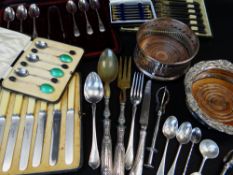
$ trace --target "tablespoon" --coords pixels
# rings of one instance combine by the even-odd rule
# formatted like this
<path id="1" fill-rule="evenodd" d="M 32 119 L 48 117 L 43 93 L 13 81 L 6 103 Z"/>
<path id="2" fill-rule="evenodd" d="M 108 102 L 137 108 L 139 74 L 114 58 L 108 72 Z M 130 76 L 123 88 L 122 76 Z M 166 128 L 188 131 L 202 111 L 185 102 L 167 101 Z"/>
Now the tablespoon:
<path id="1" fill-rule="evenodd" d="M 75 18 L 75 14 L 77 11 L 77 7 L 73 0 L 68 0 L 66 4 L 66 8 L 68 12 L 72 15 L 73 25 L 73 29 L 74 35 L 75 37 L 79 37 L 80 36 L 80 32 L 77 26 L 77 24 Z"/>
<path id="2" fill-rule="evenodd" d="M 202 136 L 202 132 L 201 132 L 200 128 L 196 127 L 194 129 L 193 127 L 191 138 L 192 145 L 191 146 L 188 157 L 187 156 L 185 167 L 183 173 L 183 175 L 184 175 L 186 174 L 189 162 L 193 149 L 194 145 L 200 142 Z"/>
<path id="3" fill-rule="evenodd" d="M 219 148 L 218 146 L 213 140 L 209 139 L 206 139 L 202 140 L 199 146 L 199 150 L 201 153 L 203 157 L 203 159 L 200 167 L 198 172 L 195 172 L 190 175 L 201 175 L 202 170 L 207 159 L 213 159 L 217 157 L 219 153 Z"/>
<path id="4" fill-rule="evenodd" d="M 78 6 L 81 12 L 82 11 L 84 13 L 86 21 L 86 30 L 88 35 L 92 35 L 93 34 L 93 30 L 88 19 L 86 12 L 88 11 L 89 7 L 89 5 L 87 1 L 85 0 L 79 0 L 78 5 Z"/>
<path id="5" fill-rule="evenodd" d="M 8 22 L 7 23 L 7 27 L 9 30 L 10 26 L 10 22 L 12 22 L 15 18 L 15 13 L 12 7 L 6 7 L 4 10 L 4 16 L 3 17 L 4 21 Z"/>
<path id="6" fill-rule="evenodd" d="M 191 139 L 192 130 L 192 126 L 191 123 L 187 122 L 183 122 L 185 123 L 182 123 L 178 130 L 176 134 L 176 137 L 178 141 L 180 144 L 178 150 L 176 154 L 176 156 L 170 169 L 171 170 L 169 170 L 167 175 L 175 175 L 175 170 L 178 158 L 183 144 L 187 144 Z"/>
<path id="7" fill-rule="evenodd" d="M 84 94 L 86 101 L 87 101 L 92 104 L 92 117 L 93 115 L 92 122 L 92 141 L 91 152 L 89 158 L 88 165 L 93 169 L 95 169 L 99 167 L 100 163 L 100 159 L 97 142 L 96 133 L 96 103 L 97 103 L 102 99 L 104 94 L 103 85 L 101 80 L 97 73 L 93 72 L 91 72 L 87 77 L 84 86 Z"/>
<path id="8" fill-rule="evenodd" d="M 163 127 L 162 131 L 165 137 L 167 138 L 165 147 L 164 151 L 163 156 L 158 169 L 156 175 L 164 175 L 165 173 L 164 174 L 165 169 L 165 165 L 167 150 L 169 142 L 169 140 L 174 138 L 176 135 L 176 133 L 178 129 L 178 122 L 176 117 L 175 116 L 171 116 L 167 118 L 163 126 Z"/>
<path id="9" fill-rule="evenodd" d="M 38 18 L 40 14 L 40 10 L 38 6 L 35 4 L 31 4 L 29 8 L 29 15 L 33 20 L 33 31 L 32 38 L 36 38 L 38 36 L 36 24 L 36 18 Z"/>
<path id="10" fill-rule="evenodd" d="M 99 0 L 90 0 L 89 3 L 90 1 L 90 5 L 93 10 L 95 10 L 98 18 L 99 27 L 99 31 L 101 32 L 105 32 L 105 28 L 99 14 L 98 10 L 100 7 L 100 5 Z"/>
<path id="11" fill-rule="evenodd" d="M 27 16 L 27 10 L 24 5 L 19 5 L 17 8 L 16 12 L 16 16 L 19 21 L 20 19 L 20 31 L 22 34 L 23 30 L 23 21 L 26 20 Z"/>

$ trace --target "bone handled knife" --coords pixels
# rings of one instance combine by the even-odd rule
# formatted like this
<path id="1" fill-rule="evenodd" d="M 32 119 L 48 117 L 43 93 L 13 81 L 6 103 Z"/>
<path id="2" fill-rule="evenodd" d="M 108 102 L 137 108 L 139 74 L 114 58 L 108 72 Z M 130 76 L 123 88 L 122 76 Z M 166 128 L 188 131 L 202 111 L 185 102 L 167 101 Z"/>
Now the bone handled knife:
<path id="1" fill-rule="evenodd" d="M 33 167 L 37 167 L 39 166 L 41 162 L 42 152 L 44 140 L 44 136 L 46 123 L 47 111 L 47 103 L 45 102 L 41 102 L 40 111 L 38 115 L 37 128 L 35 141 L 34 152 L 33 156 L 32 165 Z"/>
<path id="2" fill-rule="evenodd" d="M 74 76 L 71 80 L 68 87 L 68 109 L 66 119 L 66 131 L 65 148 L 65 160 L 66 164 L 71 164 L 73 161 L 73 156 L 74 150 L 73 146 L 74 142 L 74 109 L 75 91 L 76 77 Z"/>
<path id="3" fill-rule="evenodd" d="M 36 100 L 35 99 L 30 97 L 28 100 L 27 112 L 26 114 L 24 130 L 22 145 L 21 149 L 20 162 L 19 169 L 21 170 L 25 170 L 27 168 L 29 156 L 30 150 L 31 140 L 33 127 L 34 117 L 34 113 Z"/>
<path id="4" fill-rule="evenodd" d="M 3 172 L 5 172 L 9 170 L 11 166 L 14 150 L 17 137 L 18 130 L 20 121 L 20 117 L 21 107 L 23 99 L 23 96 L 21 94 L 17 94 L 15 99 L 11 124 L 8 137 L 7 145 L 5 153 L 5 155 L 3 163 L 3 169 L 2 167 Z"/>
<path id="5" fill-rule="evenodd" d="M 52 133 L 51 142 L 50 153 L 50 157 L 49 164 L 52 166 L 56 165 L 58 159 L 59 149 L 60 133 L 61 117 L 61 102 L 58 102 L 58 103 L 54 105 L 53 120 Z"/>
<path id="6" fill-rule="evenodd" d="M 5 90 L 1 90 L 1 94 L 0 107 L 0 146 L 1 144 L 4 132 L 5 122 L 6 115 L 9 102 L 10 96 L 10 92 Z"/>

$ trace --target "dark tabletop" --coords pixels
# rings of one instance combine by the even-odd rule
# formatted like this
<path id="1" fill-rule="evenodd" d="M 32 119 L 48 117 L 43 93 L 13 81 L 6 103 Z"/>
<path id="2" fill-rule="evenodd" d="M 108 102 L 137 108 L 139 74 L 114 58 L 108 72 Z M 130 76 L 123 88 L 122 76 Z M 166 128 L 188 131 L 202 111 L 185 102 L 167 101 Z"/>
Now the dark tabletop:
<path id="1" fill-rule="evenodd" d="M 194 127 L 200 127 L 203 133 L 203 138 L 210 138 L 217 142 L 220 148 L 220 153 L 218 158 L 207 161 L 203 170 L 204 175 L 219 175 L 223 166 L 222 160 L 225 154 L 231 149 L 233 149 L 233 137 L 208 128 L 200 124 L 191 114 L 186 107 L 184 87 L 184 76 L 176 81 L 166 82 L 153 81 L 153 89 L 149 125 L 146 145 L 149 146 L 151 142 L 156 117 L 155 112 L 156 103 L 155 102 L 155 92 L 160 86 L 167 85 L 170 92 L 171 98 L 166 110 L 166 114 L 162 117 L 161 126 L 167 116 L 174 115 L 177 117 L 180 123 L 184 121 L 190 121 Z M 232 19 L 233 15 L 233 1 L 229 0 L 205 0 L 210 22 L 214 37 L 212 38 L 200 38 L 200 49 L 198 54 L 192 62 L 194 64 L 202 60 L 219 59 L 227 59 L 233 62 L 233 23 Z M 66 173 L 69 174 L 78 174 L 83 175 L 100 174 L 100 168 L 94 171 L 88 166 L 88 159 L 91 147 L 91 106 L 83 98 L 82 105 L 82 110 L 86 115 L 82 118 L 83 130 L 83 167 L 76 173 Z M 111 84 L 112 95 L 110 103 L 112 126 L 111 131 L 113 146 L 113 152 L 116 144 L 116 132 L 117 120 L 119 113 L 119 102 L 118 98 L 119 94 L 119 90 L 116 85 L 116 81 Z M 135 45 L 135 34 L 131 33 L 117 33 L 121 47 L 121 55 L 132 56 Z M 165 138 L 161 133 L 161 127 L 156 147 L 158 148 L 159 152 L 154 156 L 153 163 L 155 165 L 155 169 L 143 168 L 143 174 L 148 175 L 154 175 L 159 165 L 165 144 Z M 89 72 L 96 71 L 98 58 L 83 58 L 77 70 L 81 73 L 83 83 Z M 101 147 L 103 118 L 103 110 L 104 106 L 103 101 L 97 105 L 97 134 L 99 151 Z M 198 170 L 201 163 L 202 157 L 197 146 L 195 146 L 188 171 L 190 173 Z M 169 169 L 175 156 L 178 147 L 178 143 L 174 138 L 169 145 L 166 166 L 167 164 L 166 171 Z M 187 154 L 191 144 L 183 146 L 178 162 L 176 174 L 181 175 L 184 166 Z M 131 118 L 131 105 L 128 99 L 126 110 L 126 127 L 125 146 L 128 141 L 129 129 Z M 138 146 L 139 128 L 138 118 L 140 113 L 140 108 L 137 113 L 135 135 L 135 149 Z M 133 63 L 133 72 L 138 70 Z M 145 157 L 147 160 L 147 151 Z M 233 174 L 232 170 L 229 174 Z"/>

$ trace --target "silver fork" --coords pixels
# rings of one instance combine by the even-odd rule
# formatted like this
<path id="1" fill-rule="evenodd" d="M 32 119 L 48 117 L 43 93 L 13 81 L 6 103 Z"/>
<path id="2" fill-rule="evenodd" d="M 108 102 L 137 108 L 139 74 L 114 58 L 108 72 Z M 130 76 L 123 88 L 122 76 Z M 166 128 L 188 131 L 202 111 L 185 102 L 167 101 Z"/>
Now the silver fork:
<path id="1" fill-rule="evenodd" d="M 128 142 L 128 144 L 125 157 L 125 168 L 128 170 L 130 170 L 132 166 L 134 158 L 134 133 L 135 121 L 135 117 L 137 109 L 138 103 L 139 105 L 142 99 L 142 96 L 144 79 L 144 75 L 141 73 L 136 73 L 135 71 L 131 88 L 130 97 L 131 102 L 133 106 L 132 107 L 132 119 L 131 123 L 130 134 Z"/>

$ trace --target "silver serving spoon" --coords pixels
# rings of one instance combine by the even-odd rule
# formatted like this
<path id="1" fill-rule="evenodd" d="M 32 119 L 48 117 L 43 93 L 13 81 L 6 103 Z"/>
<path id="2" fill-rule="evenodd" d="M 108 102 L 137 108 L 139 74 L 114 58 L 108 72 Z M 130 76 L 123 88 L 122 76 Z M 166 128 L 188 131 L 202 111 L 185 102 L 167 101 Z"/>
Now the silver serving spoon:
<path id="1" fill-rule="evenodd" d="M 91 152 L 89 158 L 88 165 L 93 169 L 95 169 L 99 167 L 100 163 L 100 159 L 97 142 L 96 133 L 96 103 L 97 103 L 103 98 L 104 92 L 103 85 L 101 80 L 97 73 L 93 72 L 91 72 L 87 77 L 84 86 L 84 95 L 87 102 L 92 103 L 92 116 L 93 114 L 92 123 L 92 141 Z"/>
<path id="2" fill-rule="evenodd" d="M 100 33 L 101 32 L 105 32 L 106 29 L 105 28 L 99 14 L 98 9 L 100 8 L 100 4 L 98 0 L 90 0 L 89 3 L 90 1 L 90 6 L 94 11 L 95 9 L 98 18 L 99 28 Z"/>
<path id="3" fill-rule="evenodd" d="M 19 5 L 17 8 L 16 12 L 16 16 L 19 21 L 20 19 L 20 31 L 22 34 L 23 30 L 23 21 L 26 20 L 27 16 L 27 10 L 24 5 Z"/>
<path id="4" fill-rule="evenodd" d="M 32 38 L 36 38 L 38 36 L 36 24 L 36 18 L 38 18 L 40 14 L 40 10 L 38 6 L 35 4 L 31 4 L 29 8 L 29 15 L 33 20 L 33 31 Z"/>
<path id="5" fill-rule="evenodd" d="M 72 15 L 73 25 L 73 29 L 74 35 L 75 37 L 79 37 L 80 36 L 80 32 L 77 26 L 77 24 L 75 18 L 75 14 L 77 11 L 77 6 L 74 2 L 73 0 L 68 0 L 66 4 L 66 8 L 67 12 L 68 12 Z"/>
<path id="6" fill-rule="evenodd" d="M 10 22 L 12 22 L 15 18 L 15 13 L 12 7 L 6 7 L 4 10 L 4 16 L 3 17 L 4 21 L 8 22 L 7 23 L 7 27 L 9 30 L 10 26 Z"/>
<path id="7" fill-rule="evenodd" d="M 192 129 L 191 141 L 192 143 L 189 153 L 188 158 L 187 156 L 185 167 L 183 173 L 183 175 L 185 175 L 187 171 L 188 166 L 190 159 L 193 149 L 194 145 L 200 142 L 200 141 L 202 137 L 202 133 L 200 129 L 201 128 L 196 127 Z"/>
<path id="8" fill-rule="evenodd" d="M 175 116 L 171 116 L 167 118 L 163 126 L 163 127 L 162 131 L 165 137 L 167 138 L 165 147 L 164 151 L 163 156 L 158 169 L 156 175 L 164 175 L 166 158 L 167 150 L 169 142 L 169 140 L 174 138 L 176 135 L 177 129 L 178 131 L 178 122 L 176 117 Z"/>
<path id="9" fill-rule="evenodd" d="M 89 7 L 89 5 L 87 1 L 85 0 L 79 0 L 78 5 L 78 6 L 81 12 L 82 11 L 84 13 L 86 21 L 86 30 L 88 35 L 92 35 L 93 34 L 93 30 L 88 19 L 86 12 L 88 11 Z"/>
<path id="10" fill-rule="evenodd" d="M 200 167 L 198 172 L 195 172 L 190 175 L 201 175 L 202 170 L 207 159 L 212 159 L 216 158 L 219 154 L 219 148 L 218 146 L 213 140 L 209 139 L 206 139 L 202 140 L 199 146 L 199 150 L 201 153 L 203 157 L 203 159 Z"/>
<path id="11" fill-rule="evenodd" d="M 180 126 L 176 134 L 176 137 L 180 145 L 179 146 L 178 150 L 176 154 L 176 156 L 170 169 L 171 170 L 169 170 L 167 175 L 175 175 L 175 170 L 178 158 L 183 144 L 187 144 L 191 139 L 192 131 L 192 127 L 191 123 L 187 122 L 183 122 Z"/>

